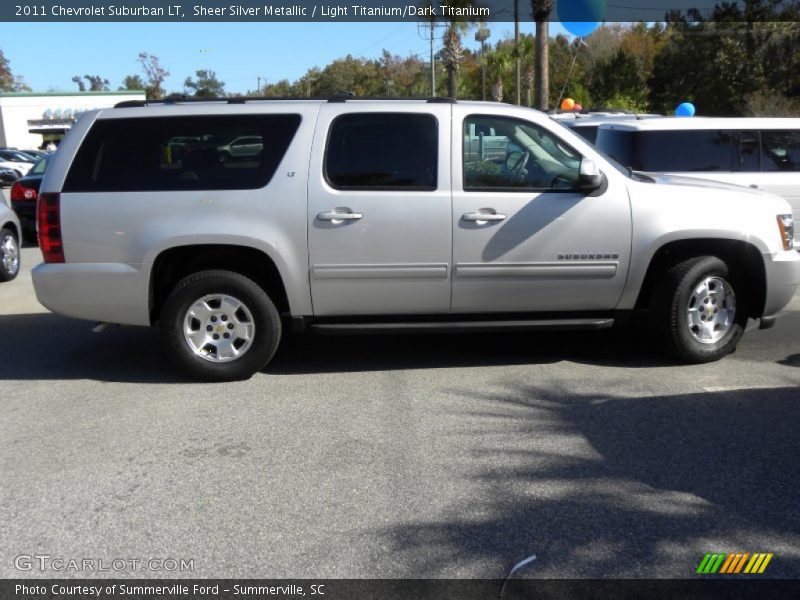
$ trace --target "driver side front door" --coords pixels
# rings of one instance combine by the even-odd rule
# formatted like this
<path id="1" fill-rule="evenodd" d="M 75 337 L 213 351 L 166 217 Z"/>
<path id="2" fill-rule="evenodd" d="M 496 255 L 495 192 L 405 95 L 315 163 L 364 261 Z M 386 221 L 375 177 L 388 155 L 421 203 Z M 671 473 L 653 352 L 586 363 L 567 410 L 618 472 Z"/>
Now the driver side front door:
<path id="1" fill-rule="evenodd" d="M 603 193 L 587 196 L 576 188 L 581 155 L 550 129 L 525 119 L 508 117 L 506 111 L 488 109 L 480 114 L 473 113 L 474 107 L 454 105 L 453 126 L 453 271 L 452 312 L 479 313 L 610 310 L 615 307 L 622 293 L 628 269 L 631 240 L 631 216 L 627 190 L 618 177 L 611 180 Z"/>

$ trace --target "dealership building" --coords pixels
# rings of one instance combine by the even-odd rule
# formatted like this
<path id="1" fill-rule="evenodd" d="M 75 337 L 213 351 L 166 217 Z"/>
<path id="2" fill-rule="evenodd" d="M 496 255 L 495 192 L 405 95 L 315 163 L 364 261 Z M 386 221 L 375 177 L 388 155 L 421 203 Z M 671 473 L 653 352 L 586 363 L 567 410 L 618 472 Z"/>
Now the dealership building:
<path id="1" fill-rule="evenodd" d="M 0 93 L 0 147 L 9 147 L 21 149 L 35 149 L 50 141 L 58 142 L 67 132 L 80 114 L 88 110 L 112 107 L 116 104 L 128 100 L 145 100 L 145 91 L 108 91 L 68 93 L 60 92 L 34 93 L 22 92 Z"/>

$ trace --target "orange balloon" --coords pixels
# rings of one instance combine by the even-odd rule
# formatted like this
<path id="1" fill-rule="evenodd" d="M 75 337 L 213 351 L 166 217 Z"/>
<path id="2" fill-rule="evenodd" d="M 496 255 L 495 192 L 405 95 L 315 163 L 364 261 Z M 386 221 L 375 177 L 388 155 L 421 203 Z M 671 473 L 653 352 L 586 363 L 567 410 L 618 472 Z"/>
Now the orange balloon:
<path id="1" fill-rule="evenodd" d="M 575 101 L 571 98 L 566 98 L 562 101 L 561 105 L 561 109 L 566 111 L 570 111 L 574 109 L 575 105 Z"/>

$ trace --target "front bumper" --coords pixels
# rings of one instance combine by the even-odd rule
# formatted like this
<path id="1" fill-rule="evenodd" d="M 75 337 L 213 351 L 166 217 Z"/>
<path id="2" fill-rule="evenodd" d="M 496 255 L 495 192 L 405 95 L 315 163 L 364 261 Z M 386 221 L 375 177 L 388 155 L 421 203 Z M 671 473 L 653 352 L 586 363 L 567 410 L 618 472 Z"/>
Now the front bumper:
<path id="1" fill-rule="evenodd" d="M 800 253 L 793 250 L 773 254 L 764 254 L 764 260 L 767 286 L 764 310 L 762 316 L 767 317 L 773 316 L 786 306 L 791 301 L 800 285 Z"/>

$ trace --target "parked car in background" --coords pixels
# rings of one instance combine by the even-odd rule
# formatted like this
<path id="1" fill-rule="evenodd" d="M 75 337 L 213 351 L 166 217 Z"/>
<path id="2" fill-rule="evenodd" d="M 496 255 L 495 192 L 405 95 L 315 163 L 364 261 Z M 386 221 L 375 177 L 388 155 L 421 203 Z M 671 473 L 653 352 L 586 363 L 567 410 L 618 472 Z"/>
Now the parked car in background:
<path id="1" fill-rule="evenodd" d="M 8 169 L 14 172 L 17 179 L 25 175 L 32 168 L 33 164 L 31 163 L 24 163 L 0 159 L 0 168 Z"/>
<path id="2" fill-rule="evenodd" d="M 44 175 L 38 199 L 38 234 L 44 262 L 31 271 L 38 300 L 55 312 L 95 321 L 159 327 L 167 354 L 188 375 L 209 381 L 249 378 L 272 359 L 285 329 L 325 332 L 506 331 L 608 328 L 642 312 L 653 327 L 641 329 L 683 361 L 709 363 L 735 350 L 750 317 L 769 328 L 800 285 L 800 254 L 792 250 L 792 211 L 784 199 L 755 190 L 683 178 L 651 178 L 628 173 L 579 136 L 538 111 L 489 102 L 345 99 L 329 100 L 136 101 L 84 113 L 67 134 Z M 221 161 L 215 144 L 194 146 L 177 160 L 169 149 L 177 138 L 262 138 L 264 150 L 251 161 Z"/>
<path id="3" fill-rule="evenodd" d="M 8 186 L 12 184 L 19 179 L 20 176 L 19 172 L 10 167 L 0 166 L 0 186 Z"/>
<path id="4" fill-rule="evenodd" d="M 12 149 L 0 149 L 0 160 L 16 164 L 20 166 L 19 170 L 24 174 L 31 168 L 36 161 L 34 157 L 26 154 L 18 150 Z"/>
<path id="5" fill-rule="evenodd" d="M 640 172 L 671 174 L 707 179 L 763 190 L 783 197 L 791 204 L 795 221 L 800 218 L 800 119 L 788 118 L 668 118 L 605 124 L 600 127 L 596 144 L 598 148 L 625 166 Z M 796 238 L 800 242 L 800 232 L 795 232 Z"/>
<path id="6" fill-rule="evenodd" d="M 22 238 L 29 243 L 37 243 L 36 228 L 36 212 L 39 188 L 47 166 L 51 159 L 51 155 L 46 155 L 38 161 L 25 177 L 18 179 L 11 187 L 10 194 L 11 206 L 19 217 L 22 228 Z"/>
<path id="7" fill-rule="evenodd" d="M 258 156 L 263 151 L 263 139 L 259 136 L 241 136 L 216 147 L 223 160 L 240 159 L 251 159 Z"/>
<path id="8" fill-rule="evenodd" d="M 13 210 L 3 204 L 0 204 L 0 282 L 4 282 L 12 280 L 17 276 L 20 266 L 20 234 L 21 230 L 19 221 Z"/>
<path id="9" fill-rule="evenodd" d="M 574 131 L 593 144 L 595 144 L 599 127 L 606 123 L 623 122 L 657 118 L 661 119 L 662 115 L 645 113 L 635 113 L 630 111 L 609 109 L 600 110 L 555 112 L 550 114 L 551 118 Z"/>
<path id="10" fill-rule="evenodd" d="M 20 152 L 22 152 L 25 154 L 29 155 L 35 159 L 39 159 L 51 153 L 40 150 L 24 150 Z"/>

